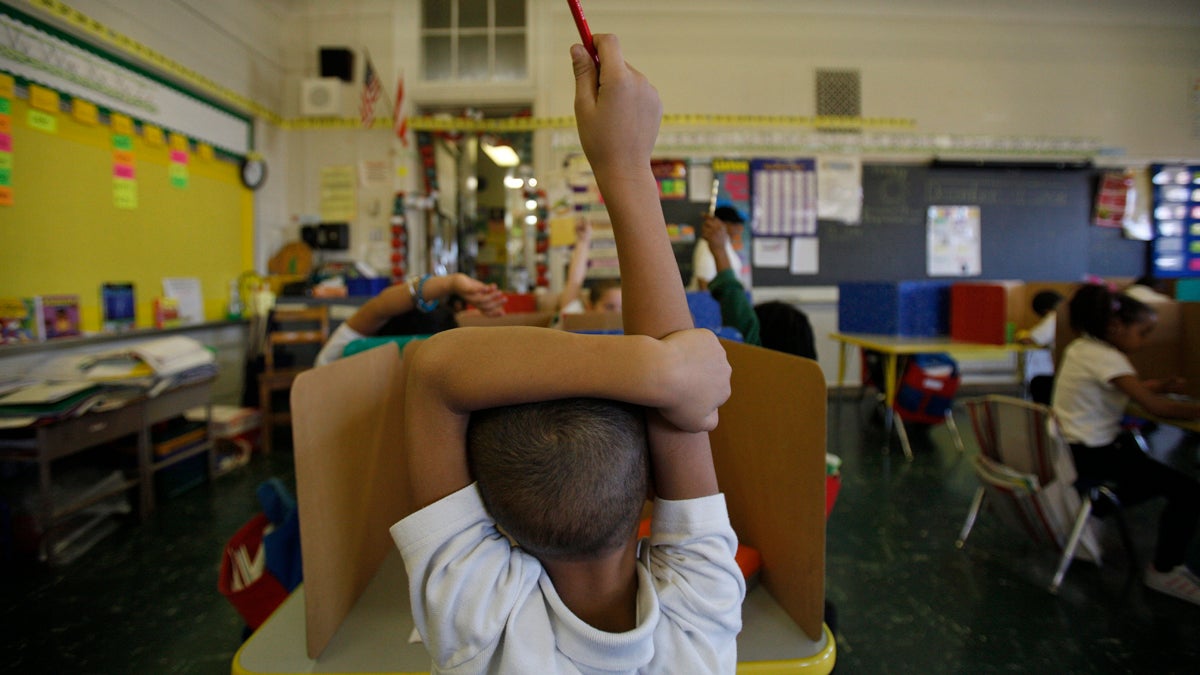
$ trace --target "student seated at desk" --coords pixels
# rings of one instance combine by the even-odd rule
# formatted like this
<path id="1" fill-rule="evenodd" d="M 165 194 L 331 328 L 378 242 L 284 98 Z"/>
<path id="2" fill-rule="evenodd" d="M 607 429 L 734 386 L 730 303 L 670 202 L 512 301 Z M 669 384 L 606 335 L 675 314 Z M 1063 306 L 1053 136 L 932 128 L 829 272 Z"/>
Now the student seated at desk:
<path id="1" fill-rule="evenodd" d="M 1032 309 L 1040 319 L 1031 329 L 1017 332 L 1017 341 L 1023 344 L 1041 346 L 1041 350 L 1031 351 L 1026 354 L 1026 370 L 1024 377 L 1029 387 L 1030 397 L 1034 402 L 1049 405 L 1052 390 L 1054 370 L 1053 350 L 1055 343 L 1057 319 L 1057 308 L 1065 298 L 1059 293 L 1052 290 L 1045 290 L 1037 293 L 1032 300 Z"/>
<path id="2" fill-rule="evenodd" d="M 452 297 L 460 298 L 488 316 L 502 316 L 505 297 L 495 284 L 486 284 L 461 273 L 440 276 L 426 275 L 409 279 L 407 283 L 390 286 L 366 302 L 348 319 L 339 326 L 325 343 L 316 358 L 315 365 L 321 366 L 340 358 L 347 344 L 361 338 L 378 335 L 420 335 L 436 333 L 457 326 L 451 301 Z"/>
<path id="3" fill-rule="evenodd" d="M 1128 432 L 1121 429 L 1121 420 L 1131 399 L 1157 417 L 1200 419 L 1200 404 L 1169 399 L 1161 394 L 1180 391 L 1182 383 L 1176 380 L 1140 380 L 1126 355 L 1140 348 L 1156 325 L 1156 313 L 1146 304 L 1098 285 L 1085 285 L 1076 292 L 1069 303 L 1070 323 L 1081 335 L 1066 347 L 1054 385 L 1053 406 L 1064 438 L 1068 441 L 1080 480 L 1110 484 L 1122 505 L 1132 505 L 1157 496 L 1165 496 L 1168 502 L 1161 516 L 1155 554 L 1143 577 L 1148 587 L 1200 605 L 1200 577 L 1183 563 L 1200 519 L 1200 481 L 1146 455 Z"/>
<path id="4" fill-rule="evenodd" d="M 405 441 L 416 511 L 390 528 L 408 571 L 415 623 L 434 662 L 435 671 L 524 673 L 613 672 L 734 673 L 745 583 L 734 558 L 737 542 L 717 483 L 707 431 L 717 424 L 717 408 L 730 394 L 730 368 L 712 331 L 693 329 L 649 164 L 662 112 L 657 93 L 644 77 L 626 64 L 615 36 L 596 35 L 600 69 L 580 44 L 570 48 L 576 79 L 575 108 L 581 142 L 612 217 L 622 274 L 627 283 L 623 336 L 582 335 L 531 327 L 460 329 L 409 344 L 403 357 Z M 651 478 L 656 497 L 651 536 L 637 540 L 638 521 Z"/>

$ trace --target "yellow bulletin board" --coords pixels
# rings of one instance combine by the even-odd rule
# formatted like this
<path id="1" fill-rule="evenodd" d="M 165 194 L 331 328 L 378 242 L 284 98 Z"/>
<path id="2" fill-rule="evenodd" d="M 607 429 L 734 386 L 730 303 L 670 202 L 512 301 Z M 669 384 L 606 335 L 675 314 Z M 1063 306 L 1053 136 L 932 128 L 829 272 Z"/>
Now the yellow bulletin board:
<path id="1" fill-rule="evenodd" d="M 100 330 L 100 287 L 105 282 L 135 283 L 138 327 L 153 326 L 152 303 L 162 292 L 163 277 L 194 277 L 200 280 L 206 320 L 218 319 L 224 315 L 230 281 L 252 266 L 253 196 L 240 182 L 238 166 L 232 159 L 214 155 L 209 147 L 178 137 L 173 160 L 170 134 L 161 139 L 138 123 L 122 140 L 114 141 L 115 128 L 110 120 L 78 121 L 70 111 L 53 112 L 53 126 L 24 98 L 11 98 L 11 205 L 0 206 L 0 296 L 27 297 L 46 294 L 76 294 L 80 297 L 81 327 L 86 331 Z M 132 169 L 133 189 L 116 194 L 116 174 L 128 176 Z"/>

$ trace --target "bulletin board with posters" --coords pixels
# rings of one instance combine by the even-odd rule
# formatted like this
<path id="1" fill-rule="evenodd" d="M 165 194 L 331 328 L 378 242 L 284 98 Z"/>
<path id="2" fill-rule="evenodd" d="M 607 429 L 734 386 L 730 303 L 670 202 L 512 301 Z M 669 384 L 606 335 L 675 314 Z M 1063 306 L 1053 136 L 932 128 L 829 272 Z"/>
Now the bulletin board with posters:
<path id="1" fill-rule="evenodd" d="M 1153 264 L 1155 276 L 1167 278 L 1189 278 L 1200 277 L 1200 165 L 1160 165 L 1151 166 L 1151 182 L 1153 186 L 1153 223 L 1154 227 Z"/>

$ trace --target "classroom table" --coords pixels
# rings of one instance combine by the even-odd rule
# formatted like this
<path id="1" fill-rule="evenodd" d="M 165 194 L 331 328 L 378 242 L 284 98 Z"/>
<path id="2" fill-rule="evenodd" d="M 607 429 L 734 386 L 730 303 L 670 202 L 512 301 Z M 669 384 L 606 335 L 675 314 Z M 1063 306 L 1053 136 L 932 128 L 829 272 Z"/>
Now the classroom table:
<path id="1" fill-rule="evenodd" d="M 834 332 L 828 336 L 839 344 L 837 384 L 840 390 L 844 383 L 847 347 L 853 345 L 865 350 L 873 350 L 885 355 L 883 392 L 885 401 L 885 434 L 884 451 L 888 450 L 892 429 L 896 430 L 906 459 L 912 461 L 913 455 L 903 421 L 895 415 L 893 406 L 896 398 L 900 357 L 917 354 L 944 353 L 961 356 L 993 356 L 999 353 L 1016 353 L 1016 381 L 1024 383 L 1025 363 L 1025 353 L 1031 349 L 1043 348 L 1016 343 L 996 344 L 970 342 L 941 337 L 931 338 L 873 334 L 843 333 Z M 963 449 L 956 427 L 951 426 L 957 448 Z M 953 426 L 953 418 L 948 416 L 947 423 Z"/>
<path id="2" fill-rule="evenodd" d="M 1131 400 L 1126 409 L 1127 414 L 1161 424 L 1171 425 L 1189 431 L 1196 433 L 1200 433 L 1200 419 L 1167 418 L 1151 414 L 1138 404 Z M 1189 397 L 1188 401 L 1193 401 Z"/>
<path id="3" fill-rule="evenodd" d="M 300 585 L 239 649 L 232 664 L 232 675 L 275 675 L 305 673 L 429 673 L 430 659 L 422 643 L 410 641 L 414 626 L 409 600 L 407 578 L 399 552 L 388 555 L 360 598 L 318 658 L 313 659 L 306 654 L 304 585 Z M 827 626 L 815 652 L 813 644 L 762 586 L 754 586 L 748 593 L 743 605 L 743 629 L 738 638 L 739 672 L 828 674 L 835 662 L 835 642 Z"/>

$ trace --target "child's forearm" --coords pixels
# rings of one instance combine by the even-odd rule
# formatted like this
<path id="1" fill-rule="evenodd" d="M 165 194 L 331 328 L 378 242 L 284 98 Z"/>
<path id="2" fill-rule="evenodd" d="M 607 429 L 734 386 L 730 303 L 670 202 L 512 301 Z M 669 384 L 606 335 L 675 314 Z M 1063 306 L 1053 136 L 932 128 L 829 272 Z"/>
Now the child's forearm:
<path id="1" fill-rule="evenodd" d="M 656 182 L 648 164 L 643 171 L 631 175 L 613 176 L 597 171 L 597 183 L 605 197 L 616 241 L 623 291 L 622 311 L 624 328 L 627 333 L 648 335 L 658 338 L 675 331 L 692 328 L 693 324 L 666 228 Z"/>
<path id="2" fill-rule="evenodd" d="M 608 398 L 651 407 L 674 405 L 678 398 L 678 380 L 669 378 L 679 366 L 678 354 L 663 343 L 643 337 L 583 335 L 541 328 L 513 327 L 463 328 L 440 333 L 425 341 L 412 368 L 425 388 L 433 390 L 449 409 L 461 413 L 505 405 L 578 396 Z"/>

